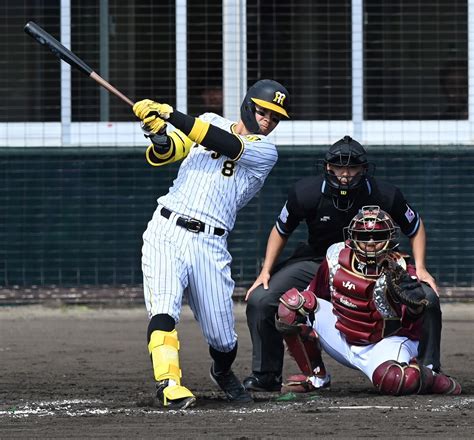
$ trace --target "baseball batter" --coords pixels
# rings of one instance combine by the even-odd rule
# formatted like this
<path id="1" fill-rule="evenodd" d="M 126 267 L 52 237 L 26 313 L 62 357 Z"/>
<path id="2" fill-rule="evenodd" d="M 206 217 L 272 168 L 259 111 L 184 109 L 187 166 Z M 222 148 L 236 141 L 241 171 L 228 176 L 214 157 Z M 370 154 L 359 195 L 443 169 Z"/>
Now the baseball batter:
<path id="1" fill-rule="evenodd" d="M 325 264 L 321 265 L 317 275 L 306 291 L 301 293 L 294 289 L 287 291 L 282 297 L 278 311 L 277 328 L 281 331 L 291 353 L 304 374 L 291 376 L 283 387 L 284 391 L 306 392 L 327 386 L 330 380 L 321 357 L 320 347 L 339 363 L 363 372 L 381 393 L 397 395 L 423 393 L 448 394 L 461 394 L 461 386 L 452 378 L 418 363 L 416 359 L 424 309 L 428 302 L 425 293 L 415 275 L 414 267 L 407 266 L 405 259 L 396 249 L 398 245 L 398 228 L 388 214 L 377 206 L 365 206 L 351 221 L 345 232 L 346 241 L 334 244 L 328 248 Z"/>
<path id="2" fill-rule="evenodd" d="M 260 189 L 277 160 L 276 146 L 265 137 L 272 132 L 282 117 L 288 118 L 289 93 L 280 83 L 270 80 L 260 80 L 248 90 L 241 107 L 241 119 L 238 124 L 213 113 L 206 113 L 197 118 L 186 115 L 168 105 L 145 100 L 136 103 L 133 108 L 152 142 L 145 155 L 152 166 L 161 166 L 184 158 L 177 176 L 167 194 L 158 198 L 158 206 L 143 236 L 142 261 L 145 300 L 150 320 L 148 328 L 148 345 L 157 384 L 157 396 L 164 406 L 174 408 L 187 408 L 195 403 L 195 396 L 182 384 L 178 353 L 179 345 L 177 330 L 183 297 L 186 297 L 207 342 L 212 360 L 210 377 L 225 393 L 229 401 L 249 403 L 252 399 L 230 368 L 237 354 L 237 336 L 235 332 L 232 296 L 234 285 L 231 275 L 231 256 L 227 249 L 227 238 L 235 223 L 237 212 L 248 203 Z M 177 129 L 167 134 L 165 130 L 168 121 Z"/>

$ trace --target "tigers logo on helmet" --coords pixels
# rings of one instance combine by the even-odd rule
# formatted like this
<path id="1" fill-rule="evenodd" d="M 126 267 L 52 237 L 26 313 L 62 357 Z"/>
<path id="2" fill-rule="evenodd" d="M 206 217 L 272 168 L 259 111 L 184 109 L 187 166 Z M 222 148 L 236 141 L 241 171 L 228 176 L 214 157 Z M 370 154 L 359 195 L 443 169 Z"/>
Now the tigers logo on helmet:
<path id="1" fill-rule="evenodd" d="M 279 91 L 276 91 L 275 93 L 275 97 L 273 100 L 273 102 L 275 102 L 282 106 L 283 106 L 284 100 L 286 99 L 286 95 L 283 93 Z"/>

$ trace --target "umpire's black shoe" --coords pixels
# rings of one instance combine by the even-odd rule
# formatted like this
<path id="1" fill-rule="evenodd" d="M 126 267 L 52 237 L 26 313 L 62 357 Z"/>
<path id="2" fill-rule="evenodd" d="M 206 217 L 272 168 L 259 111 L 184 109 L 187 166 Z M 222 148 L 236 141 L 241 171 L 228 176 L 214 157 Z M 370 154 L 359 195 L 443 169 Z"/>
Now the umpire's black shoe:
<path id="1" fill-rule="evenodd" d="M 211 365 L 210 374 L 211 380 L 225 393 L 227 398 L 230 402 L 237 403 L 249 403 L 254 402 L 252 398 L 241 383 L 231 369 L 225 373 L 214 373 L 214 364 Z"/>
<path id="2" fill-rule="evenodd" d="M 249 391 L 273 392 L 280 391 L 282 386 L 282 377 L 272 373 L 254 373 L 248 377 L 244 379 L 243 384 L 245 388 Z"/>

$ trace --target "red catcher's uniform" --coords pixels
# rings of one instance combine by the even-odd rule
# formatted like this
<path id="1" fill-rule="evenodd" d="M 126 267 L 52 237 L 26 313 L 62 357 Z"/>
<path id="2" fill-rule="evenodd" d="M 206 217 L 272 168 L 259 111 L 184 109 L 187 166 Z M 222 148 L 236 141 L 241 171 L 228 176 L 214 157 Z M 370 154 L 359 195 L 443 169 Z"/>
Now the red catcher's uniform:
<path id="1" fill-rule="evenodd" d="M 442 374 L 435 374 L 428 368 L 420 365 L 414 360 L 418 352 L 418 338 L 421 328 L 421 317 L 411 317 L 406 306 L 391 303 L 387 298 L 385 275 L 364 276 L 363 264 L 357 261 L 352 250 L 341 242 L 334 244 L 328 249 L 325 262 L 321 266 L 307 289 L 316 293 L 317 305 L 311 322 L 323 350 L 340 364 L 362 371 L 381 393 L 398 395 L 430 392 L 436 394 L 460 394 L 462 388 L 455 380 Z M 405 268 L 406 264 L 404 259 L 398 259 L 397 263 Z M 309 376 L 305 381 L 312 383 L 316 376 Z M 414 275 L 414 268 L 408 267 L 408 272 Z"/>
<path id="2" fill-rule="evenodd" d="M 421 319 L 413 320 L 408 311 L 406 306 L 390 302 L 385 294 L 386 288 L 385 275 L 365 276 L 356 269 L 359 264 L 352 249 L 333 246 L 334 252 L 328 253 L 329 283 L 333 312 L 337 318 L 335 326 L 345 337 L 347 343 L 355 345 L 367 345 L 376 343 L 389 336 L 403 336 L 413 340 L 418 340 L 421 332 Z M 401 259 L 399 263 L 406 267 L 405 260 Z"/>

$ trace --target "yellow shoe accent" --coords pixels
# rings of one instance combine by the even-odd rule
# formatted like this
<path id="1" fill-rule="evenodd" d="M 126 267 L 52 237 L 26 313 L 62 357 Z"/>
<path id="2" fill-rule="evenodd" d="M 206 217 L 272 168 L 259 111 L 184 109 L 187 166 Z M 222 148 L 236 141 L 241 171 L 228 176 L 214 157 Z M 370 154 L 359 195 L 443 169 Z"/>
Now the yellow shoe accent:
<path id="1" fill-rule="evenodd" d="M 180 385 L 176 385 L 173 381 L 166 380 L 156 384 L 157 389 L 157 393 L 156 395 L 161 404 L 165 407 L 169 409 L 185 409 L 194 406 L 196 399 L 194 395 L 185 387 Z"/>
<path id="2" fill-rule="evenodd" d="M 169 401 L 174 401 L 176 400 L 190 397 L 195 399 L 195 397 L 190 390 L 183 386 L 179 385 L 171 385 L 166 387 L 163 391 L 164 401 L 165 406 L 167 406 Z"/>

